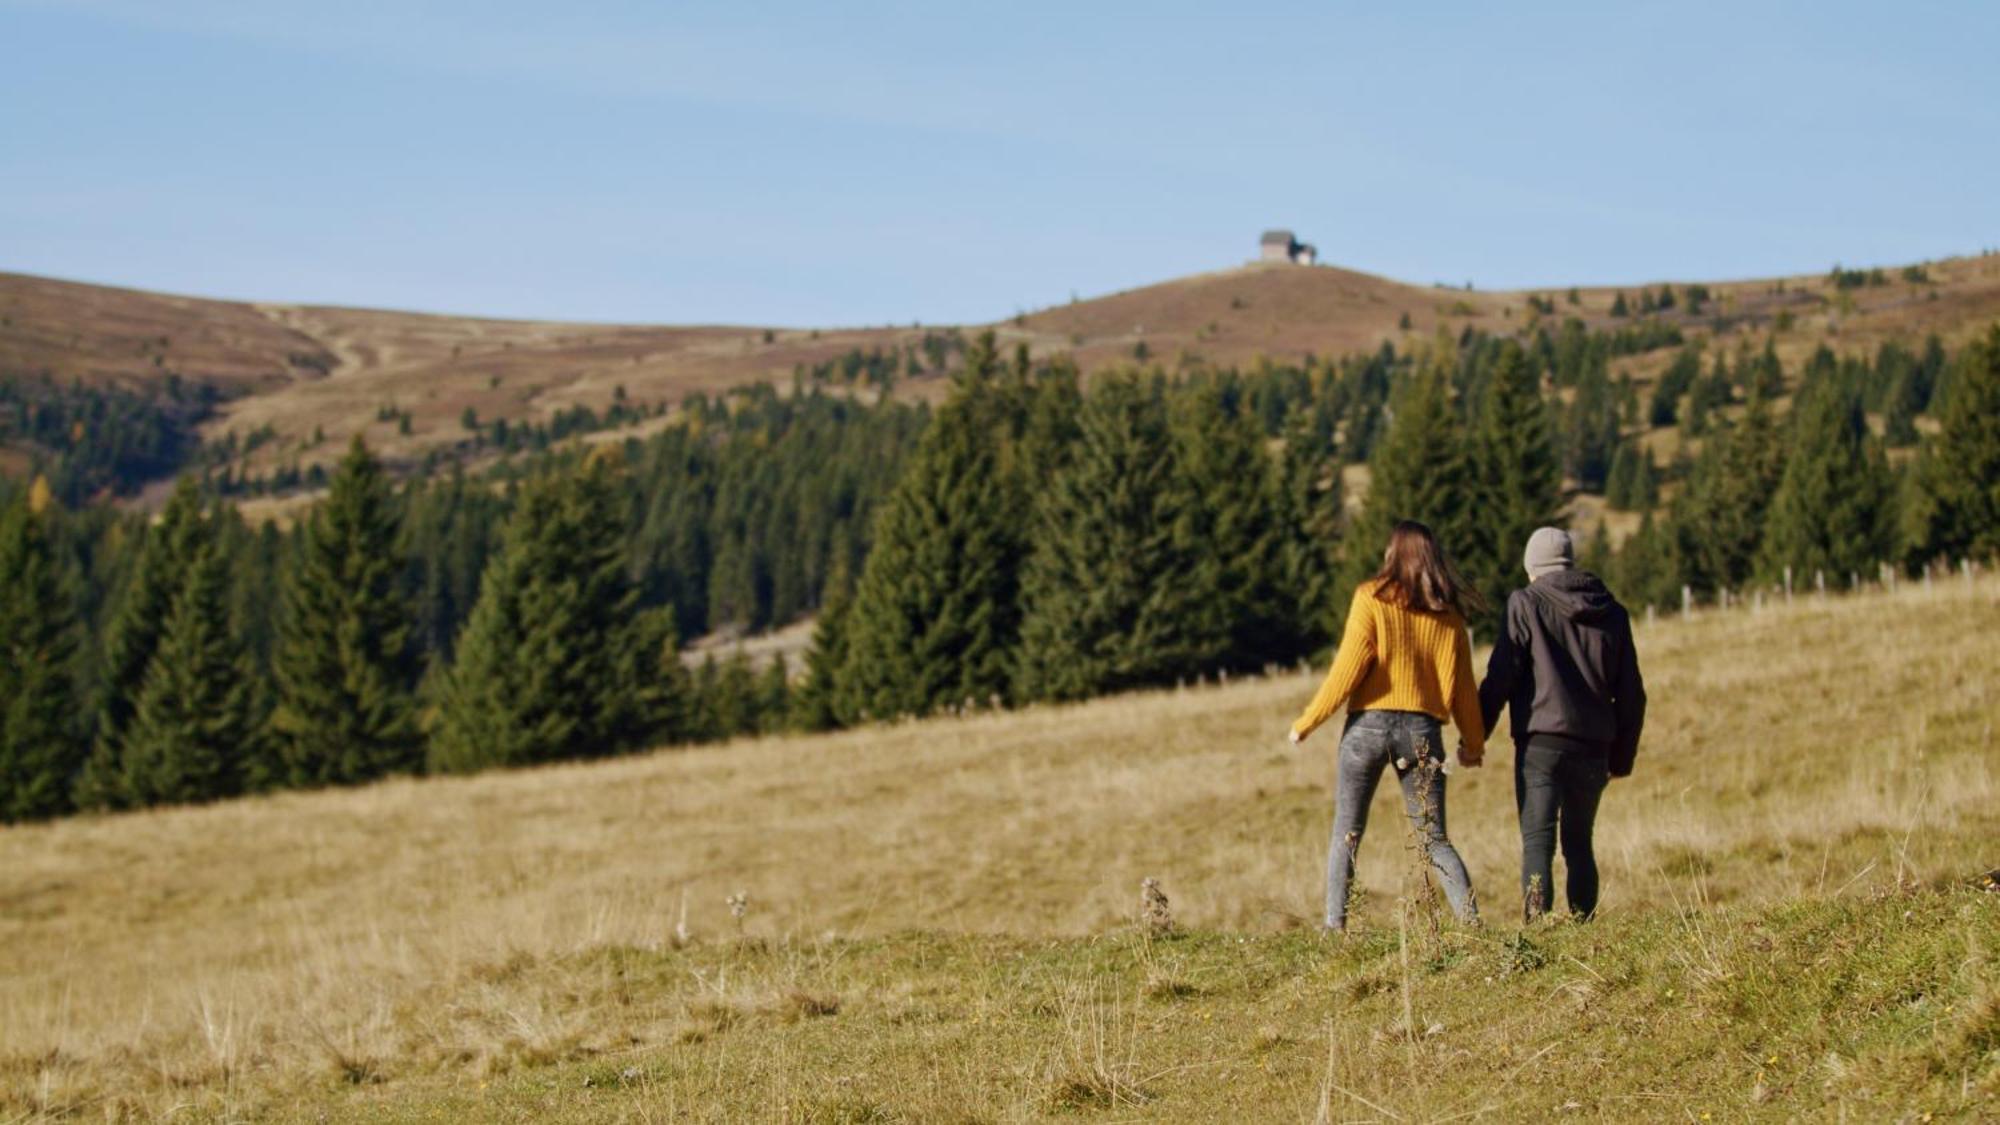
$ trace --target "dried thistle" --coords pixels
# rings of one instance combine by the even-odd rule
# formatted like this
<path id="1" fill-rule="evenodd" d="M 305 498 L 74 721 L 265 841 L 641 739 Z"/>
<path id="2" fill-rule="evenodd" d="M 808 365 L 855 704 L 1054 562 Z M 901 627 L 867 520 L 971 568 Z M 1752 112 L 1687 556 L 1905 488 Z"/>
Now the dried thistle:
<path id="1" fill-rule="evenodd" d="M 1417 775 L 1416 794 L 1420 817 L 1411 823 L 1410 847 L 1413 863 L 1414 889 L 1410 906 L 1419 913 L 1424 924 L 1426 955 L 1435 955 L 1440 943 L 1438 891 L 1430 876 L 1434 860 L 1431 855 L 1429 833 L 1438 816 L 1437 788 L 1442 764 L 1433 760 L 1419 747 L 1414 768 Z"/>
<path id="2" fill-rule="evenodd" d="M 743 934 L 744 920 L 749 908 L 749 899 L 746 891 L 740 889 L 726 897 L 725 902 L 734 921 L 739 937 Z"/>
<path id="3" fill-rule="evenodd" d="M 1145 877 L 1141 884 L 1139 916 L 1142 927 L 1150 936 L 1161 937 L 1171 934 L 1175 929 L 1169 900 L 1155 877 Z"/>

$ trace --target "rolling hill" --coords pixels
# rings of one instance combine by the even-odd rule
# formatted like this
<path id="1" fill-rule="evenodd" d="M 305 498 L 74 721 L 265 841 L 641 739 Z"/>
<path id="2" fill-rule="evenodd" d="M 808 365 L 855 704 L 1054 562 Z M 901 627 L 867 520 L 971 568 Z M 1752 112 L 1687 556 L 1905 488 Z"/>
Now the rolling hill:
<path id="1" fill-rule="evenodd" d="M 920 350 L 936 328 L 767 329 L 748 326 L 629 326 L 485 319 L 388 311 L 197 299 L 0 273 L 0 373 L 130 385 L 178 378 L 218 386 L 233 396 L 203 430 L 209 438 L 269 429 L 249 467 L 329 462 L 351 433 L 361 432 L 391 459 L 409 461 L 464 438 L 461 419 L 469 408 L 481 419 L 540 420 L 578 404 L 602 411 L 619 397 L 660 405 L 757 381 L 788 382 L 796 368 L 833 363 L 854 352 Z M 1071 354 L 1086 371 L 1132 362 L 1244 364 L 1346 354 L 1441 330 L 1512 331 L 1541 316 L 1610 326 L 1617 294 L 1637 295 L 1638 287 L 1544 291 L 1476 291 L 1416 286 L 1341 268 L 1256 264 L 1198 275 L 1027 313 L 991 324 L 1006 348 L 1025 343 L 1036 356 Z M 1660 318 L 1725 336 L 1776 334 L 1781 355 L 1795 363 L 1824 341 L 1845 350 L 1937 332 L 1953 343 L 2000 314 L 2000 255 L 1983 255 L 1877 272 L 1874 283 L 1841 288 L 1829 275 L 1706 283 L 1710 301 L 1699 314 L 1683 303 Z M 936 396 L 944 384 L 934 373 L 902 382 L 901 394 Z M 1650 378 L 1666 357 L 1641 355 L 1620 362 L 1639 379 Z"/>

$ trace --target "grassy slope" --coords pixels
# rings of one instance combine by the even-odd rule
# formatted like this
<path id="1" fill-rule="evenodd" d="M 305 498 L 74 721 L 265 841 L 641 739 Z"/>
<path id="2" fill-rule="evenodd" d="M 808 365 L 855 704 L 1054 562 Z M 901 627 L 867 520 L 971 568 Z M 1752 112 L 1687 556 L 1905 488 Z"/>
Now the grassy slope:
<path id="1" fill-rule="evenodd" d="M 459 418 L 469 406 L 483 419 L 538 420 L 573 404 L 605 409 L 621 385 L 635 400 L 676 402 L 691 391 L 713 392 L 759 380 L 788 380 L 795 365 L 827 361 L 852 349 L 895 348 L 921 340 L 922 331 L 906 327 L 766 331 L 744 326 L 624 326 L 500 320 L 369 310 L 202 300 L 0 273 L 0 371 L 48 371 L 63 379 L 126 382 L 159 378 L 169 370 L 246 391 L 209 426 L 209 437 L 273 427 L 280 438 L 256 454 L 255 467 L 332 461 L 356 431 L 393 459 L 412 458 L 465 437 Z M 1034 312 L 995 324 L 1005 346 L 1026 342 L 1037 355 L 1072 354 L 1088 371 L 1131 361 L 1137 343 L 1168 365 L 1189 354 L 1229 365 L 1345 354 L 1470 326 L 1503 333 L 1525 325 L 1527 292 L 1437 290 L 1332 267 L 1247 266 L 1179 279 Z M 1762 340 L 1783 313 L 1794 319 L 1779 348 L 1793 368 L 1823 340 L 1840 349 L 1871 349 L 1884 338 L 1918 339 L 1934 330 L 1955 341 L 2000 315 L 2000 255 L 1932 262 L 1928 282 L 1912 284 L 1890 270 L 1891 284 L 1840 294 L 1819 277 L 1712 283 L 1714 302 L 1703 316 L 1682 322 L 1705 331 L 1721 317 L 1727 335 Z M 1573 306 L 1555 289 L 1556 314 L 1607 327 L 1615 289 L 1584 288 Z M 1620 362 L 1644 381 L 1670 358 L 1664 354 Z M 412 433 L 376 416 L 385 405 L 410 412 Z M 942 379 L 907 382 L 901 393 L 935 397 Z M 328 440 L 310 444 L 316 427 Z"/>
<path id="2" fill-rule="evenodd" d="M 1132 1099 L 1165 1119 L 1310 1119 L 1324 1091 L 1333 1118 L 1542 1117 L 1569 1103 L 1585 1118 L 1891 1117 L 1896 1109 L 1991 1116 L 2000 1093 L 2000 896 L 1962 889 L 1999 860 L 2000 581 L 1660 621 L 1641 634 L 1655 708 L 1638 776 L 1613 785 L 1602 823 L 1605 915 L 1592 926 L 1517 930 L 1509 754 L 1452 782 L 1452 824 L 1492 923 L 1476 934 L 1412 924 L 1405 972 L 1401 904 L 1413 883 L 1391 793 L 1380 794 L 1363 863 L 1362 933 L 1336 946 L 1314 938 L 1332 738 L 1288 751 L 1278 737 L 1314 684 L 1300 674 L 1094 703 L 461 779 L 414 781 L 13 829 L 0 834 L 0 1112 L 155 1113 L 180 1105 L 200 1116 L 878 1120 L 1015 1120 Z M 1189 935 L 1149 945 L 1130 926 L 1139 878 L 1160 876 Z M 739 929 L 721 902 L 740 889 L 751 902 Z"/>

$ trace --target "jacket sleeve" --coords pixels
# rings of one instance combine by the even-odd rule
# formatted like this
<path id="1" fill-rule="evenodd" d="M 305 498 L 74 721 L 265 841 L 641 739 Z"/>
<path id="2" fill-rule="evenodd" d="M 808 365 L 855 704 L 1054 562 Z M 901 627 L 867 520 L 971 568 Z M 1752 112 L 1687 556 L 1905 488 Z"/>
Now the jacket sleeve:
<path id="1" fill-rule="evenodd" d="M 1482 719 L 1480 696 L 1476 688 L 1469 634 L 1462 624 L 1455 631 L 1454 646 L 1447 681 L 1450 698 L 1449 703 L 1453 719 L 1467 748 L 1476 756 L 1483 754 L 1486 741 L 1486 727 Z"/>
<path id="2" fill-rule="evenodd" d="M 1495 728 L 1501 711 L 1508 703 L 1519 675 L 1525 653 L 1521 639 L 1517 638 L 1516 615 L 1519 597 L 1510 595 L 1503 615 L 1502 626 L 1489 660 L 1485 676 L 1478 689 L 1479 702 L 1484 732 L 1489 736 Z"/>
<path id="3" fill-rule="evenodd" d="M 1618 777 L 1628 776 L 1632 773 L 1645 718 L 1647 699 L 1628 616 L 1621 615 L 1620 619 L 1623 659 L 1615 684 L 1613 701 L 1618 729 L 1608 762 L 1610 775 Z"/>
<path id="4" fill-rule="evenodd" d="M 1325 680 L 1305 710 L 1292 725 L 1292 730 L 1302 738 L 1309 735 L 1342 707 L 1374 666 L 1377 650 L 1376 623 L 1372 599 L 1365 588 L 1356 591 L 1334 662 Z"/>

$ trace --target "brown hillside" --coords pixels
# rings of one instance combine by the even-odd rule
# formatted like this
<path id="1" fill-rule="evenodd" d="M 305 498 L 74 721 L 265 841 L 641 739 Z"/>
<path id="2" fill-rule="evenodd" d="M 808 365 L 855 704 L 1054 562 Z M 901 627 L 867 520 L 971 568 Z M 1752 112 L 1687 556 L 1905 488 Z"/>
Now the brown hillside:
<path id="1" fill-rule="evenodd" d="M 788 380 L 796 366 L 825 362 L 855 349 L 893 349 L 921 342 L 919 327 L 789 330 L 734 326 L 630 326 L 487 319 L 399 312 L 197 299 L 0 273 L 0 371 L 96 382 L 141 382 L 175 374 L 238 394 L 209 426 L 209 436 L 272 429 L 252 468 L 329 460 L 356 431 L 396 460 L 462 439 L 461 415 L 470 406 L 482 420 L 534 421 L 578 403 L 602 410 L 621 387 L 634 401 L 673 403 L 692 391 L 713 392 L 755 381 Z M 1336 267 L 1252 264 L 1075 302 L 994 323 L 1005 347 L 1026 342 L 1038 357 L 1068 352 L 1088 371 L 1131 362 L 1242 364 L 1341 355 L 1440 330 L 1520 331 L 1535 322 L 1530 297 L 1552 299 L 1555 319 L 1578 316 L 1597 328 L 1624 323 L 1609 316 L 1618 288 L 1544 291 L 1475 291 L 1415 286 Z M 1887 268 L 1884 284 L 1838 291 L 1824 275 L 1708 284 L 1712 300 L 1701 315 L 1665 314 L 1691 332 L 1761 340 L 1773 332 L 1787 364 L 1796 364 L 1823 342 L 1844 351 L 1932 333 L 1959 340 L 2000 314 L 2000 254 L 1927 263 L 1922 281 Z M 1642 382 L 1667 360 L 1664 352 L 1620 362 Z M 941 379 L 906 380 L 900 393 L 928 397 L 941 393 Z M 385 407 L 410 414 L 410 435 L 379 416 Z M 1622 288 L 1635 302 L 1640 286 Z"/>
<path id="2" fill-rule="evenodd" d="M 1446 322 L 1498 322 L 1509 301 L 1520 303 L 1508 294 L 1421 288 L 1346 269 L 1261 263 L 1185 278 L 1041 311 L 1001 326 L 1011 338 L 1028 338 L 1040 352 L 1070 351 L 1087 370 L 1131 360 L 1142 341 L 1151 358 L 1170 364 L 1187 355 L 1222 364 L 1245 364 L 1260 356 L 1293 360 L 1311 354 L 1330 356 L 1371 349 L 1400 334 L 1399 321 L 1407 313 L 1415 330 L 1426 331 Z"/>
<path id="3" fill-rule="evenodd" d="M 183 297 L 0 272 L 0 374 L 47 374 L 64 381 L 132 383 L 160 379 L 169 371 L 232 390 L 265 390 L 322 373 L 335 359 L 316 339 L 291 329 L 243 303 Z"/>

